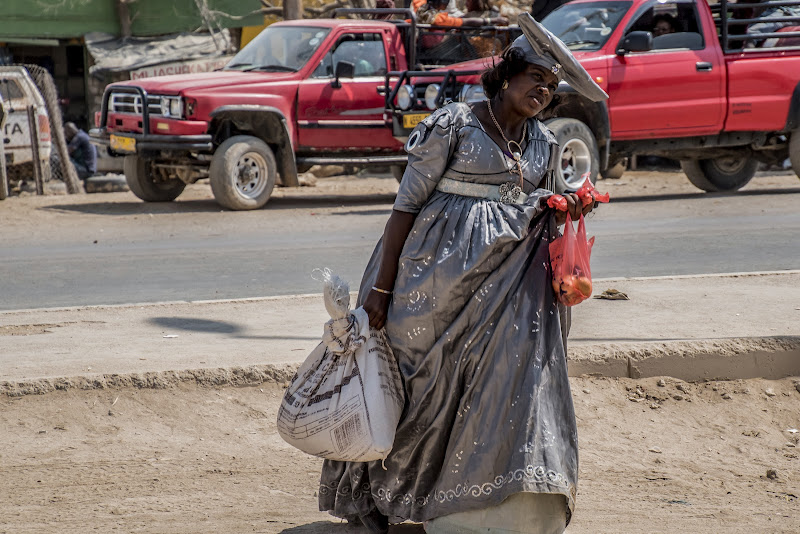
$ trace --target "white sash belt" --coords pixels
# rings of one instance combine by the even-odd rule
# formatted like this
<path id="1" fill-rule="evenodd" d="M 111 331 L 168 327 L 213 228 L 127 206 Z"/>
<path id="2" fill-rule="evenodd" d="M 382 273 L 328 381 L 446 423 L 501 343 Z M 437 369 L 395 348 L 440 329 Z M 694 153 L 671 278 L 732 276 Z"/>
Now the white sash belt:
<path id="1" fill-rule="evenodd" d="M 524 204 L 528 198 L 527 194 L 521 191 L 517 185 L 510 182 L 506 184 L 499 185 L 465 182 L 448 178 L 441 178 L 437 185 L 436 189 L 445 193 L 480 198 L 506 203 Z"/>

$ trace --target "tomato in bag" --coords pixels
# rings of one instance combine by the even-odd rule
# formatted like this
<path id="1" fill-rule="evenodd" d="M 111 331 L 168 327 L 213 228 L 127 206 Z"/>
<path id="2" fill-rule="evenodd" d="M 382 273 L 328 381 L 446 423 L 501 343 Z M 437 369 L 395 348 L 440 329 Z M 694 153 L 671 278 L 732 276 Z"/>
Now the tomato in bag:
<path id="1" fill-rule="evenodd" d="M 550 243 L 549 247 L 553 277 L 552 285 L 558 300 L 567 306 L 573 306 L 590 297 L 592 293 L 592 287 L 590 267 L 590 255 L 594 240 L 594 236 L 587 241 L 584 218 L 581 214 L 576 232 L 568 212 L 563 235 Z"/>
<path id="2" fill-rule="evenodd" d="M 609 193 L 600 194 L 594 187 L 590 180 L 586 179 L 583 185 L 576 193 L 584 207 L 593 202 L 604 203 L 608 203 L 610 199 Z M 547 206 L 560 211 L 568 211 L 568 204 L 564 196 L 557 194 L 552 194 L 547 201 Z"/>

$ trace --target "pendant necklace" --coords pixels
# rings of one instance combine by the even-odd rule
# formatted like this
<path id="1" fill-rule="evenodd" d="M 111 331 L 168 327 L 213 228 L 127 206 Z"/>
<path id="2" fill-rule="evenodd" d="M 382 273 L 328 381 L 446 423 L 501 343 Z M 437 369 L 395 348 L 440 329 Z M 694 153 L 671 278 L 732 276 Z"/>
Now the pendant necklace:
<path id="1" fill-rule="evenodd" d="M 522 153 L 521 145 L 525 140 L 527 133 L 527 120 L 523 126 L 522 136 L 519 142 L 508 140 L 493 112 L 491 103 L 487 98 L 487 105 L 490 117 L 500 133 L 502 138 L 506 143 L 509 152 L 516 165 L 516 170 L 519 174 L 519 184 L 512 181 L 506 182 L 499 187 L 500 199 L 502 202 L 511 203 L 516 202 L 522 192 L 522 188 L 524 181 L 521 163 Z M 508 169 L 510 173 L 513 173 L 513 169 Z"/>

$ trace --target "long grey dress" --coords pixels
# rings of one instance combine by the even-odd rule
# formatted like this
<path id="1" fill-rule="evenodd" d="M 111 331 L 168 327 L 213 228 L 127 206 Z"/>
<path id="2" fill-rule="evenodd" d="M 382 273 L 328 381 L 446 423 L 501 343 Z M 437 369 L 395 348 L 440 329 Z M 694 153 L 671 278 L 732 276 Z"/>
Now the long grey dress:
<path id="1" fill-rule="evenodd" d="M 468 182 L 501 184 L 515 179 L 508 171 L 513 162 L 487 134 L 468 105 L 455 102 L 426 117 L 408 139 L 409 162 L 393 209 L 418 214 L 402 251 L 386 331 L 404 379 L 406 403 L 392 451 L 385 462 L 355 463 L 324 461 L 319 492 L 320 509 L 341 517 L 366 514 L 374 508 L 391 517 L 419 521 L 499 504 L 510 495 L 520 492 L 564 494 L 568 518 L 574 506 L 578 469 L 576 425 L 567 375 L 565 347 L 566 315 L 555 300 L 551 284 L 548 244 L 557 231 L 551 210 L 541 210 L 538 202 L 551 192 L 538 187 L 547 173 L 555 138 L 540 122 L 530 119 L 524 161 L 525 192 L 531 195 L 526 204 L 509 204 L 435 190 L 441 176 Z M 359 301 L 363 301 L 377 275 L 383 246 L 379 242 L 364 274 Z"/>

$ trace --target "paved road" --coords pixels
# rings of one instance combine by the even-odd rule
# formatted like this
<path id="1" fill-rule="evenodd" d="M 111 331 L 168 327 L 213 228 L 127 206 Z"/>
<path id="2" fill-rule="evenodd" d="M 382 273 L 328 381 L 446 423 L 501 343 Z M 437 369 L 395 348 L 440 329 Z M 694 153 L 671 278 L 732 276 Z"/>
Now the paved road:
<path id="1" fill-rule="evenodd" d="M 166 205 L 143 204 L 124 194 L 61 197 L 30 213 L 43 213 L 52 230 L 26 235 L 18 227 L 0 252 L 0 310 L 180 300 L 219 299 L 320 292 L 320 285 L 309 275 L 314 268 L 327 266 L 350 279 L 355 287 L 390 211 L 392 195 L 379 193 L 360 196 L 274 198 L 267 209 L 254 212 L 223 212 L 207 198 Z M 612 204 L 602 207 L 588 222 L 589 233 L 598 236 L 591 264 L 595 278 L 799 269 L 800 261 L 800 186 L 768 189 L 751 188 L 736 195 L 705 195 L 681 193 L 618 196 Z"/>

